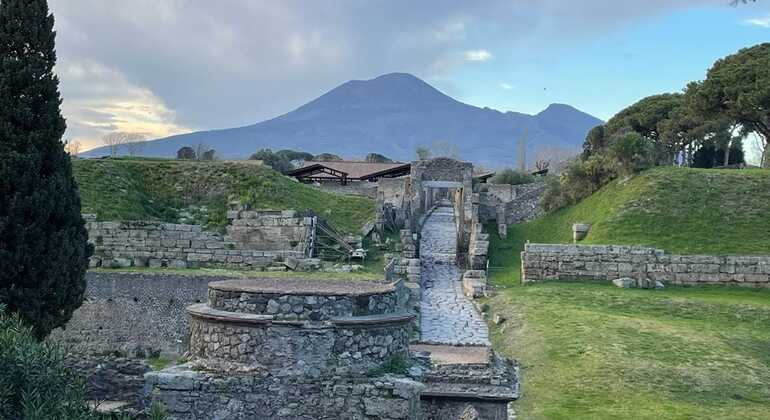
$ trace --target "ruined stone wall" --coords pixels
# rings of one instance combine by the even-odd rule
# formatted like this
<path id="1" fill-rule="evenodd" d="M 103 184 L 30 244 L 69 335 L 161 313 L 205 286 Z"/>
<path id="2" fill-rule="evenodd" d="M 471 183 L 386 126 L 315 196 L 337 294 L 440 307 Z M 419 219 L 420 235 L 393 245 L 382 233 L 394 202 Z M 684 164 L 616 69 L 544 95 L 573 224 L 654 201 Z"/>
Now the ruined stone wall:
<path id="1" fill-rule="evenodd" d="M 309 375 L 313 377 L 335 373 L 355 373 L 362 374 L 396 357 L 406 358 L 408 354 L 409 329 L 403 327 L 411 321 L 411 317 L 390 324 L 376 325 L 365 324 L 344 326 L 333 322 L 328 325 L 300 325 L 296 322 L 267 320 L 263 323 L 248 325 L 216 322 L 209 318 L 193 316 L 191 323 L 190 354 L 208 360 L 246 364 L 257 364 L 281 375 Z"/>
<path id="2" fill-rule="evenodd" d="M 171 419 L 252 418 L 257 417 L 266 419 L 281 418 L 307 420 L 326 419 L 421 419 L 419 393 L 423 387 L 419 382 L 404 378 L 386 376 L 381 378 L 351 377 L 338 376 L 321 379 L 297 376 L 281 377 L 265 374 L 236 375 L 199 372 L 179 366 L 177 375 L 169 375 L 166 371 L 149 373 L 146 391 L 153 399 L 161 401 L 167 408 Z"/>
<path id="3" fill-rule="evenodd" d="M 698 255 L 673 255 L 659 249 L 631 246 L 605 245 L 577 245 L 527 244 L 522 255 L 522 281 L 526 283 L 547 280 L 572 280 L 576 279 L 609 280 L 625 277 L 644 280 L 645 279 L 679 285 L 730 285 L 760 288 L 770 288 L 770 256 L 720 256 Z"/>
<path id="4" fill-rule="evenodd" d="M 225 311 L 269 315 L 278 320 L 315 320 L 333 317 L 346 317 L 366 315 L 375 315 L 398 312 L 403 310 L 398 306 L 397 290 L 386 293 L 356 296 L 301 296 L 289 294 L 274 294 L 221 290 L 210 288 L 209 293 L 209 307 Z"/>
<path id="5" fill-rule="evenodd" d="M 205 302 L 207 295 L 207 284 L 220 278 L 161 274 L 94 272 L 88 272 L 86 276 L 87 286 L 84 303 L 76 310 L 64 329 L 56 329 L 50 337 L 69 347 L 73 352 L 81 354 L 99 354 L 116 353 L 143 358 L 160 353 L 177 355 L 186 352 L 189 332 L 188 317 L 184 309 L 191 304 Z"/>
<path id="6" fill-rule="evenodd" d="M 384 203 L 388 203 L 397 208 L 402 208 L 407 199 L 410 177 L 400 177 L 398 178 L 383 178 L 378 181 L 377 193 L 382 195 L 383 201 Z"/>
<path id="7" fill-rule="evenodd" d="M 479 214 L 480 220 L 484 223 L 495 221 L 499 222 L 503 217 L 507 225 L 531 220 L 540 215 L 539 203 L 545 188 L 545 182 L 536 182 L 528 184 L 517 185 L 497 184 L 484 184 L 481 189 L 480 196 L 480 210 Z"/>
<path id="8" fill-rule="evenodd" d="M 263 268 L 290 257 L 301 258 L 308 255 L 308 239 L 314 227 L 311 218 L 297 217 L 294 212 L 229 212 L 228 216 L 232 219 L 227 235 L 204 231 L 199 225 L 165 223 L 154 221 L 96 222 L 93 215 L 87 216 L 86 226 L 89 233 L 89 240 L 95 247 L 95 253 L 91 260 L 91 267 L 158 267 L 191 268 L 200 267 Z"/>

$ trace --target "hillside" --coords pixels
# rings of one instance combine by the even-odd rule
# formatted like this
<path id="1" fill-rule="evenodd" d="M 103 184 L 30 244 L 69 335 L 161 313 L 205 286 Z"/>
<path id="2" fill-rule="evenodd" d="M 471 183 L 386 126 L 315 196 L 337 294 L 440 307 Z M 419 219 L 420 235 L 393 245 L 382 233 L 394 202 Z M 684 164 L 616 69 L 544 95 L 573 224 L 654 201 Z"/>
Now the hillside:
<path id="1" fill-rule="evenodd" d="M 255 208 L 311 210 L 342 231 L 354 232 L 374 216 L 374 201 L 366 198 L 327 193 L 296 182 L 252 161 L 232 162 L 204 162 L 150 159 L 74 159 L 73 164 L 75 177 L 79 185 L 84 213 L 97 213 L 99 220 L 142 220 L 149 219 L 176 222 L 200 223 L 211 229 L 222 229 L 227 222 L 225 216 L 227 203 L 234 198 Z"/>
<path id="2" fill-rule="evenodd" d="M 591 231 L 581 244 L 626 244 L 658 247 L 672 253 L 697 254 L 770 254 L 770 170 L 721 170 L 662 167 L 646 171 L 626 181 L 614 181 L 578 204 L 526 223 L 509 227 L 508 240 L 502 242 L 494 233 L 492 237 L 490 265 L 499 269 L 493 271 L 498 279 L 506 281 L 518 279 L 519 255 L 526 241 L 537 243 L 571 243 L 571 225 L 575 222 L 592 223 Z"/>
<path id="3" fill-rule="evenodd" d="M 514 165 L 516 157 L 517 139 L 526 133 L 528 157 L 533 160 L 538 150 L 555 149 L 578 151 L 588 130 L 603 122 L 568 105 L 554 104 L 536 115 L 500 111 L 468 105 L 451 98 L 413 75 L 393 72 L 370 80 L 349 81 L 293 111 L 270 120 L 243 127 L 190 133 L 147 142 L 142 152 L 144 156 L 173 157 L 180 147 L 204 143 L 214 148 L 223 158 L 244 158 L 261 148 L 302 150 L 315 154 L 327 152 L 347 157 L 362 157 L 371 152 L 376 152 L 397 160 L 407 161 L 413 159 L 417 146 L 430 146 L 438 141 L 456 145 L 460 156 L 477 164 L 494 167 Z M 87 157 L 108 155 L 106 148 L 98 148 L 81 154 Z"/>

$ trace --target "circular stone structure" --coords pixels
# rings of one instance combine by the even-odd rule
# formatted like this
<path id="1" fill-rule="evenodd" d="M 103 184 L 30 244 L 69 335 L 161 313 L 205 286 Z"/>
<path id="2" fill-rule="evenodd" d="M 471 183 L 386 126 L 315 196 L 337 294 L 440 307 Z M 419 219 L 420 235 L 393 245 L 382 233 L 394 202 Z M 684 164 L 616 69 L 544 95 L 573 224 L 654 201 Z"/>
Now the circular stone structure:
<path id="1" fill-rule="evenodd" d="M 272 316 L 275 320 L 307 320 L 320 321 L 335 318 L 394 313 L 402 310 L 397 304 L 398 300 L 394 284 L 357 281 L 290 279 L 263 279 L 259 280 L 228 280 L 209 283 L 208 303 L 210 308 L 232 312 L 237 312 Z"/>
<path id="2" fill-rule="evenodd" d="M 191 316 L 190 355 L 204 360 L 258 366 L 279 374 L 290 375 L 299 374 L 314 377 L 328 374 L 364 373 L 398 357 L 408 357 L 411 321 L 415 317 L 399 306 L 396 285 L 378 282 L 290 279 L 249 279 L 220 281 L 209 283 L 209 303 L 192 305 L 186 309 Z"/>

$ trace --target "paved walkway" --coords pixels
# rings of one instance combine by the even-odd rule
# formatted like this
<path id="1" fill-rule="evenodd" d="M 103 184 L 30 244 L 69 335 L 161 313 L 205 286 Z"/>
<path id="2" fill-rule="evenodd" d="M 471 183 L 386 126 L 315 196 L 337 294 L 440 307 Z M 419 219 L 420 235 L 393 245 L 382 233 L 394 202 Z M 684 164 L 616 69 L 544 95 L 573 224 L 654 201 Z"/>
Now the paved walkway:
<path id="1" fill-rule="evenodd" d="M 461 271 L 455 264 L 456 250 L 456 228 L 452 207 L 438 207 L 427 219 L 423 228 L 420 246 L 422 269 L 421 328 L 421 342 L 427 344 L 464 345 L 489 345 L 487 326 L 470 301 L 462 294 Z"/>

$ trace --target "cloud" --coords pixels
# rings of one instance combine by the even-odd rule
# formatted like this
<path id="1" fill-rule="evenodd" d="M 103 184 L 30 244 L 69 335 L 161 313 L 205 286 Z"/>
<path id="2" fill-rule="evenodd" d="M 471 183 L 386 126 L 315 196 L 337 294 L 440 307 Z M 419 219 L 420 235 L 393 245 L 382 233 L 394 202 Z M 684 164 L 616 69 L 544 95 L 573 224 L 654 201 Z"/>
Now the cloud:
<path id="1" fill-rule="evenodd" d="M 464 59 L 467 61 L 478 62 L 482 62 L 490 60 L 494 56 L 490 52 L 486 50 L 481 49 L 479 50 L 471 50 L 464 52 Z"/>
<path id="2" fill-rule="evenodd" d="M 146 121 L 146 132 L 159 133 L 188 129 L 208 129 L 247 125 L 279 115 L 299 106 L 350 79 L 367 79 L 393 71 L 409 72 L 427 80 L 449 78 L 457 68 L 492 58 L 490 52 L 531 56 L 533 50 L 548 54 L 552 47 L 563 48 L 587 38 L 596 37 L 633 22 L 694 5 L 713 4 L 713 0 L 609 0 L 513 2 L 509 0 L 490 0 L 482 6 L 463 0 L 363 2 L 356 0 L 325 2 L 296 0 L 192 2 L 188 0 L 132 0 L 129 8 L 122 2 L 98 0 L 49 0 L 56 19 L 59 72 L 67 65 L 84 67 L 85 75 L 62 74 L 62 87 L 70 131 L 67 135 L 95 135 L 109 128 Z M 92 77 L 86 75 L 96 70 L 99 82 L 92 86 Z"/>
<path id="3" fill-rule="evenodd" d="M 770 28 L 770 15 L 767 16 L 759 18 L 748 19 L 744 21 L 744 24 L 752 26 L 756 26 L 764 28 Z"/>
<path id="4" fill-rule="evenodd" d="M 101 137 L 110 132 L 119 131 L 135 133 L 151 138 L 163 137 L 192 130 L 176 123 L 176 113 L 168 107 L 165 102 L 147 88 L 132 84 L 120 71 L 91 60 L 74 61 L 64 60 L 56 68 L 61 79 L 63 100 L 62 111 L 67 121 L 68 127 L 66 138 L 80 141 L 84 150 L 99 146 Z"/>
<path id="5" fill-rule="evenodd" d="M 514 86 L 507 83 L 501 83 L 499 84 L 500 88 L 501 88 L 505 90 L 510 90 L 514 88 Z"/>

